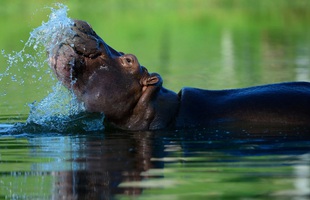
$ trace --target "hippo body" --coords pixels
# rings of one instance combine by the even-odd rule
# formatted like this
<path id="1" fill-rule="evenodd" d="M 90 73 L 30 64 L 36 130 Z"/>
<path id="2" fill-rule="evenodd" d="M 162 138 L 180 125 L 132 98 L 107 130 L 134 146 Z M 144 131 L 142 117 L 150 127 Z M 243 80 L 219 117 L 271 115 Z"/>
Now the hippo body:
<path id="1" fill-rule="evenodd" d="M 206 127 L 217 124 L 226 124 L 237 123 L 259 125 L 259 124 L 270 125 L 295 125 L 310 124 L 310 83 L 306 82 L 288 82 L 286 83 L 282 83 L 265 85 L 239 89 L 221 90 L 206 90 L 194 88 L 184 88 L 179 92 L 180 100 L 180 104 L 178 113 L 176 117 L 174 126 L 177 128 L 185 128 Z"/>
<path id="2" fill-rule="evenodd" d="M 137 58 L 133 55 L 116 51 L 104 42 L 86 22 L 75 20 L 70 32 L 75 34 L 63 36 L 62 41 L 57 43 L 48 53 L 50 66 L 64 86 L 73 91 L 79 100 L 84 103 L 87 112 L 105 113 L 105 123 L 116 128 L 128 130 L 153 130 L 169 128 L 180 128 L 207 127 L 214 124 L 238 123 L 243 124 L 279 124 L 306 125 L 310 124 L 310 84 L 305 82 L 281 83 L 240 89 L 224 90 L 205 90 L 193 88 L 183 88 L 178 94 L 163 87 L 163 81 L 160 75 L 156 73 L 149 73 L 145 67 L 140 65 Z"/>

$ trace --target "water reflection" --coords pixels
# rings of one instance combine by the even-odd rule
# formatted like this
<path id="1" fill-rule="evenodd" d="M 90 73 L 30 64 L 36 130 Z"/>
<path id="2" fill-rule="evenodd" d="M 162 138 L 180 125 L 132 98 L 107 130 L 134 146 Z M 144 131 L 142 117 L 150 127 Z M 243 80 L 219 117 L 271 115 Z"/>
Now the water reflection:
<path id="1" fill-rule="evenodd" d="M 99 132 L 63 134 L 51 133 L 46 130 L 36 134 L 30 134 L 25 130 L 12 136 L 9 131 L 11 125 L 0 124 L 0 199 L 110 199 L 139 196 L 155 199 L 208 199 L 271 198 L 283 198 L 308 199 L 310 195 L 310 139 L 308 130 L 294 127 L 288 130 L 276 128 L 261 132 L 254 128 L 245 127 L 240 130 L 226 129 L 216 129 L 161 132 Z M 96 1 L 100 6 L 95 7 L 87 2 L 72 3 L 70 16 L 91 22 L 98 33 L 118 48 L 136 54 L 151 71 L 159 72 L 164 76 L 167 87 L 177 91 L 184 86 L 191 86 L 205 88 L 216 88 L 241 87 L 273 82 L 297 80 L 310 80 L 309 60 L 309 7 L 307 2 L 283 1 L 256 1 L 257 5 L 253 6 L 254 1 L 224 1 L 220 2 L 199 0 L 188 4 L 164 1 L 160 2 L 154 8 L 154 2 L 149 4 L 152 8 L 116 1 Z M 45 70 L 37 71 L 17 64 L 8 76 L 3 78 L 1 83 L 3 87 L 0 93 L 0 121 L 7 123 L 26 120 L 29 112 L 28 103 L 45 97 L 54 82 Z M 36 27 L 27 23 L 21 23 L 21 19 L 33 19 L 33 3 L 24 1 L 23 5 L 18 6 L 15 1 L 3 1 L 6 5 L 2 27 L 3 46 L 6 51 L 19 50 L 21 35 L 28 36 L 30 27 Z M 35 18 L 40 23 L 46 14 L 38 12 Z M 22 78 L 23 82 L 16 82 L 16 78 Z M 35 83 L 34 77 L 41 81 Z M 5 73 L 5 66 L 0 73 Z"/>
<path id="2" fill-rule="evenodd" d="M 107 199 L 116 194 L 136 195 L 141 193 L 141 188 L 131 187 L 118 187 L 121 182 L 136 181 L 140 181 L 146 177 L 140 173 L 156 166 L 151 162 L 152 150 L 152 146 L 150 138 L 152 134 L 145 132 L 133 134 L 129 133 L 121 133 L 105 134 L 105 136 L 83 137 L 74 137 L 66 138 L 62 141 L 60 140 L 56 143 L 48 145 L 43 149 L 58 149 L 59 151 L 57 162 L 62 166 L 63 170 L 54 170 L 60 167 L 56 167 L 53 171 L 53 176 L 55 181 L 53 184 L 53 198 L 57 199 L 61 199 L 65 197 L 65 199 Z"/>
<path id="3" fill-rule="evenodd" d="M 281 197 L 286 196 L 303 197 L 309 194 L 310 189 L 309 182 L 309 146 L 310 142 L 309 131 L 305 130 L 274 130 L 264 134 L 260 132 L 245 132 L 240 130 L 226 129 L 210 129 L 206 130 L 196 130 L 161 132 L 119 132 L 77 133 L 68 135 L 52 133 L 42 135 L 22 133 L 13 136 L 1 136 L 0 141 L 0 190 L 1 198 L 77 199 L 109 199 L 140 196 L 152 198 L 162 198 L 186 196 L 208 197 L 215 196 L 228 198 L 233 197 Z"/>
<path id="4" fill-rule="evenodd" d="M 308 162 L 309 164 L 310 159 L 310 155 L 308 152 L 307 154 L 301 155 L 300 158 L 300 162 L 294 166 L 294 173 L 296 177 L 295 178 L 294 182 L 295 190 L 295 194 L 301 195 L 305 196 L 310 195 L 310 179 L 309 181 L 310 175 L 310 168 Z"/>

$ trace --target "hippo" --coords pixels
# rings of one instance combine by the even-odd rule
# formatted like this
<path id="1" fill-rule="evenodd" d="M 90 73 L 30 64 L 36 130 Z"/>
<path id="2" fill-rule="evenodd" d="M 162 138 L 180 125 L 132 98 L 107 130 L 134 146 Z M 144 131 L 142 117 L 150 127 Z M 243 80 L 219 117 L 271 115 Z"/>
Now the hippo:
<path id="1" fill-rule="evenodd" d="M 230 124 L 265 125 L 310 125 L 310 82 L 288 82 L 271 84 L 238 89 L 210 90 L 186 87 L 182 89 L 177 93 L 163 87 L 163 81 L 159 73 L 149 73 L 147 69 L 140 64 L 136 56 L 132 54 L 126 54 L 115 50 L 101 39 L 87 22 L 75 19 L 71 28 L 74 34 L 65 38 L 62 42 L 54 46 L 48 53 L 50 66 L 60 82 L 66 87 L 71 90 L 84 105 L 87 112 L 94 113 L 105 113 L 105 126 L 119 129 L 136 131 L 143 130 L 174 129 L 203 128 L 215 125 Z"/>

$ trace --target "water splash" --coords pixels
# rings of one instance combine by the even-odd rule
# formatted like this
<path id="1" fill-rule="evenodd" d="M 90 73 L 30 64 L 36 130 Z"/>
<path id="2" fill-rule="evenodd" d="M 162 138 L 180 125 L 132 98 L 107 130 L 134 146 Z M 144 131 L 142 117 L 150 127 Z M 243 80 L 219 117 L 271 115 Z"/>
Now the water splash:
<path id="1" fill-rule="evenodd" d="M 54 130 L 62 132 L 67 132 L 73 130 L 95 131 L 104 129 L 103 122 L 103 115 L 99 114 L 96 115 L 92 114 L 88 114 L 85 110 L 83 104 L 78 101 L 73 93 L 62 86 L 60 82 L 59 82 L 53 87 L 53 91 L 49 95 L 39 102 L 34 102 L 28 106 L 31 108 L 29 116 L 26 123 L 27 125 L 38 126 L 43 129 Z"/>
<path id="2" fill-rule="evenodd" d="M 26 123 L 18 126 L 23 128 L 31 126 L 37 130 L 40 128 L 44 131 L 49 130 L 54 130 L 62 132 L 78 128 L 87 131 L 103 130 L 103 114 L 93 115 L 87 114 L 83 105 L 78 101 L 73 93 L 65 88 L 58 82 L 53 88 L 51 93 L 41 101 L 30 104 L 30 113 Z M 22 78 L 10 73 L 10 69 L 17 64 L 23 63 L 24 68 L 32 67 L 39 71 L 42 70 L 46 70 L 47 64 L 46 53 L 53 49 L 55 45 L 59 45 L 65 38 L 76 33 L 71 28 L 74 22 L 67 15 L 68 8 L 62 4 L 56 4 L 56 8 L 51 8 L 51 13 L 47 22 L 42 22 L 41 26 L 34 29 L 30 34 L 30 36 L 22 50 L 11 54 L 6 54 L 3 50 L 2 53 L 7 59 L 8 66 L 6 70 L 3 74 L 0 74 L 0 82 L 4 76 L 11 76 L 11 81 L 18 81 L 20 84 L 24 84 Z M 30 47 L 35 53 L 31 54 L 27 52 Z M 35 75 L 31 78 L 37 78 Z M 38 78 L 39 82 L 41 77 Z"/>
<path id="3" fill-rule="evenodd" d="M 47 60 L 41 58 L 46 58 L 46 52 L 47 52 L 56 45 L 62 42 L 62 35 L 69 35 L 74 33 L 70 28 L 74 22 L 67 15 L 68 7 L 62 4 L 55 4 L 58 9 L 54 8 L 51 8 L 51 13 L 47 22 L 42 22 L 41 26 L 34 29 L 30 34 L 29 38 L 25 44 L 23 49 L 18 52 L 14 51 L 11 53 L 7 53 L 2 49 L 2 55 L 6 58 L 7 62 L 7 67 L 4 73 L 0 74 L 0 82 L 4 76 L 11 76 L 12 81 L 18 81 L 23 84 L 22 78 L 16 76 L 16 75 L 9 73 L 10 69 L 16 65 L 22 63 L 25 68 L 34 68 L 39 71 L 47 65 Z M 34 50 L 35 53 L 31 54 L 26 52 L 32 51 L 30 49 Z"/>

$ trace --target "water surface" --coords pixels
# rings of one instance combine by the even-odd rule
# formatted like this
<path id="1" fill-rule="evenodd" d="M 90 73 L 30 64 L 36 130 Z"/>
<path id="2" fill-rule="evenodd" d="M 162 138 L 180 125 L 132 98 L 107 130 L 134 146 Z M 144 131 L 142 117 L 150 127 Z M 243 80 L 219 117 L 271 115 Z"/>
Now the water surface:
<path id="1" fill-rule="evenodd" d="M 310 142 L 308 132 L 304 130 L 280 132 L 275 131 L 264 134 L 252 132 L 211 129 L 207 130 L 197 130 L 161 132 L 111 132 L 107 131 L 97 132 L 78 132 L 62 134 L 50 132 L 41 133 L 24 133 L 4 134 L 0 141 L 1 168 L 0 173 L 0 193 L 2 198 L 15 199 L 127 199 L 138 196 L 142 199 L 186 199 L 193 198 L 198 199 L 213 198 L 228 199 L 244 197 L 250 198 L 279 199 L 296 197 L 305 198 L 309 195 L 310 156 L 309 151 Z M 0 132 L 5 132 L 6 127 L 2 124 Z"/>
<path id="2" fill-rule="evenodd" d="M 179 130 L 147 132 L 110 131 L 99 125 L 104 116 L 87 116 L 77 113 L 83 111 L 71 94 L 59 85 L 44 62 L 46 58 L 44 49 L 30 49 L 29 56 L 41 52 L 41 59 L 37 57 L 36 63 L 44 63 L 38 67 L 32 66 L 25 67 L 25 62 L 17 62 L 10 68 L 9 73 L 0 80 L 0 199 L 212 199 L 238 199 L 242 198 L 273 199 L 307 199 L 310 194 L 310 144 L 309 129 L 305 127 L 271 127 L 259 132 L 253 127 L 208 127 L 198 130 Z M 217 1 L 184 0 L 160 1 L 149 3 L 137 1 L 120 1 L 68 2 L 70 17 L 87 20 L 107 43 L 119 50 L 136 54 L 142 64 L 146 66 L 150 72 L 159 72 L 163 77 L 165 86 L 177 92 L 182 86 L 189 86 L 213 89 L 241 87 L 284 81 L 310 81 L 310 40 L 309 33 L 310 9 L 308 1 L 250 1 L 246 0 L 230 1 L 223 0 Z M 51 9 L 42 9 L 48 1 L 29 1 L 19 4 L 4 0 L 0 19 L 1 27 L 0 43 L 7 54 L 13 51 L 18 52 L 24 47 L 30 32 L 48 18 Z M 4 74 L 9 64 L 5 58 L 1 56 L 0 61 L 8 64 L 0 68 L 0 74 Z"/>

